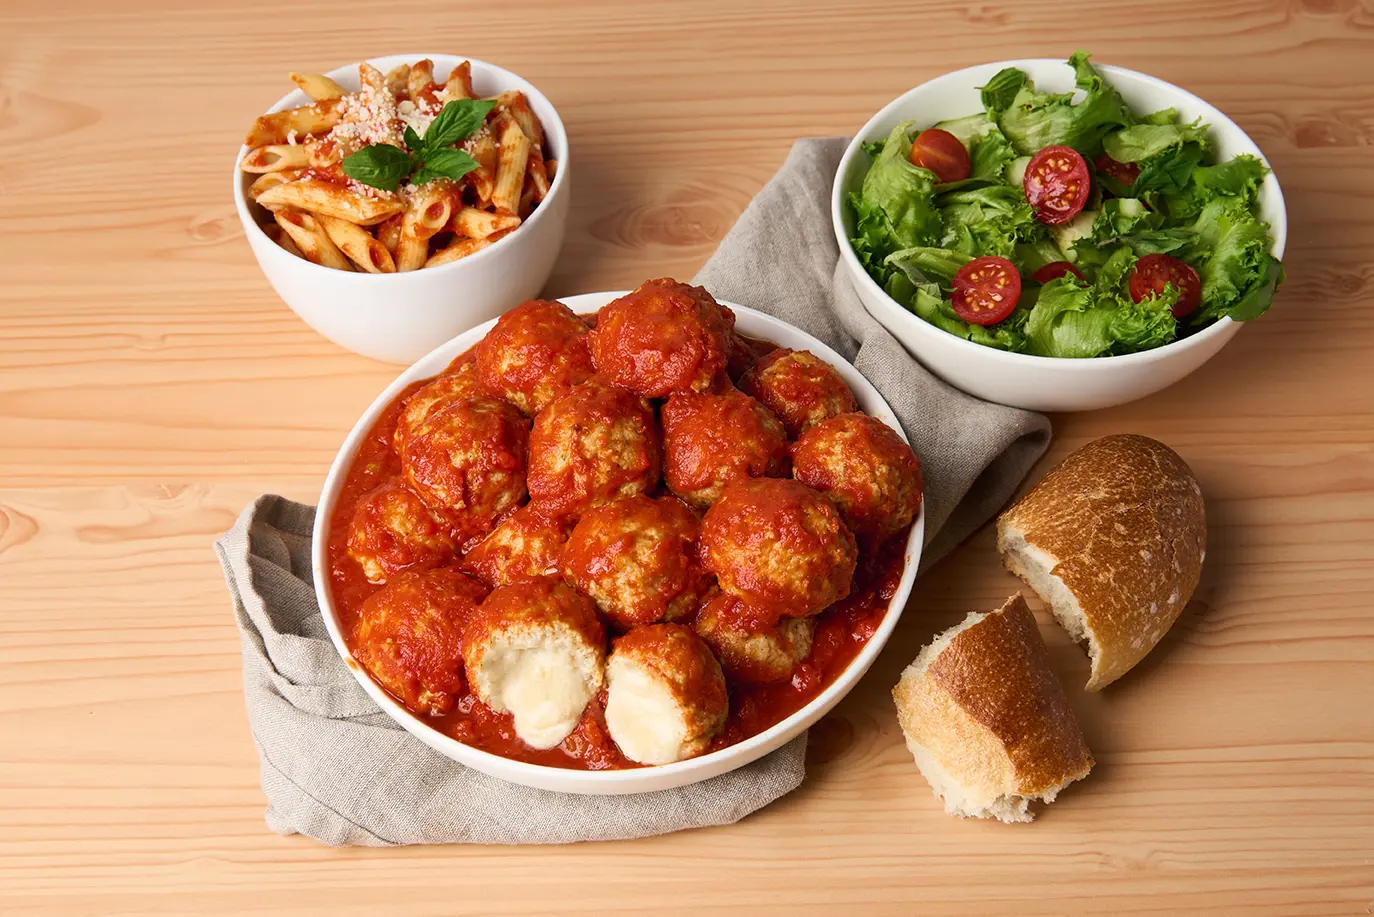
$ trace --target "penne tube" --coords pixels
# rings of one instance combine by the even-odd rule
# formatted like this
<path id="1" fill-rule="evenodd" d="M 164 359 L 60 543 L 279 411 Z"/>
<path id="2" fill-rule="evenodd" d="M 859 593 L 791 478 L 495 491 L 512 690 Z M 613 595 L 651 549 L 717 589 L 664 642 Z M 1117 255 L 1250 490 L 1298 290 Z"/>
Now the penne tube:
<path id="1" fill-rule="evenodd" d="M 433 81 L 433 65 L 431 60 L 424 59 L 410 66 L 407 81 L 407 90 L 409 98 L 414 101 L 420 101 L 423 93 Z"/>
<path id="2" fill-rule="evenodd" d="M 254 148 L 287 143 L 293 131 L 298 138 L 329 131 L 342 117 L 342 104 L 340 98 L 316 102 L 311 105 L 263 115 L 258 118 L 244 142 L 246 146 Z"/>
<path id="3" fill-rule="evenodd" d="M 483 239 L 498 233 L 513 229 L 520 225 L 521 220 L 517 216 L 492 213 L 473 207 L 463 206 L 454 214 L 447 228 L 461 237 L 473 239 Z"/>
<path id="4" fill-rule="evenodd" d="M 531 145 L 529 137 L 524 133 L 517 121 L 512 117 L 504 120 L 499 132 L 499 155 L 497 165 L 495 183 L 491 199 L 492 207 L 499 212 L 515 214 L 519 213 L 520 197 L 523 189 Z"/>
<path id="5" fill-rule="evenodd" d="M 398 272 L 407 272 L 417 270 L 425 266 L 429 255 L 429 246 L 428 239 L 420 237 L 407 229 L 403 226 L 398 239 L 394 257 L 395 267 Z"/>
<path id="6" fill-rule="evenodd" d="M 534 146 L 542 148 L 544 137 L 542 128 L 529 106 L 526 98 L 523 93 L 517 90 L 511 90 L 500 94 L 496 98 L 498 108 L 506 110 L 520 124 L 521 128 Z"/>
<path id="7" fill-rule="evenodd" d="M 381 94 L 391 90 L 387 79 L 378 69 L 364 60 L 359 65 L 359 75 L 361 90 Z"/>
<path id="8" fill-rule="evenodd" d="M 384 82 L 389 91 L 395 96 L 400 97 L 407 91 L 410 68 L 409 64 L 403 63 L 388 71 L 384 78 Z"/>
<path id="9" fill-rule="evenodd" d="M 471 99 L 475 97 L 471 77 L 471 61 L 464 61 L 452 70 L 445 83 L 444 90 L 444 99 L 449 100 Z"/>
<path id="10" fill-rule="evenodd" d="M 309 149 L 305 145 L 273 144 L 251 150 L 240 162 L 240 169 L 244 172 L 256 174 L 300 169 L 310 165 Z"/>
<path id="11" fill-rule="evenodd" d="M 551 184 L 555 178 L 557 173 L 559 163 L 557 159 L 544 159 L 545 170 L 548 180 Z"/>
<path id="12" fill-rule="evenodd" d="M 462 259 L 493 244 L 494 238 L 484 239 L 464 239 L 458 240 L 431 256 L 422 266 L 426 268 L 436 267 Z"/>
<path id="13" fill-rule="evenodd" d="M 271 187 L 258 196 L 258 203 L 270 209 L 294 208 L 332 216 L 365 226 L 374 225 L 403 210 L 405 205 L 395 197 L 373 197 L 349 190 L 329 182 L 312 179 L 305 179 Z"/>
<path id="14" fill-rule="evenodd" d="M 312 214 L 296 210 L 287 209 L 274 213 L 275 222 L 292 240 L 305 259 L 320 265 L 347 271 L 352 271 L 351 264 L 329 237 Z"/>
<path id="15" fill-rule="evenodd" d="M 376 237 L 388 250 L 395 257 L 400 239 L 400 235 L 404 219 L 404 214 L 397 214 L 376 225 Z"/>
<path id="16" fill-rule="evenodd" d="M 499 154 L 495 141 L 489 130 L 483 128 L 476 136 L 469 149 L 470 154 L 478 164 L 478 168 L 469 173 L 467 177 L 475 190 L 478 201 L 484 207 L 490 205 L 495 183 L 495 177 Z"/>
<path id="17" fill-rule="evenodd" d="M 533 198 L 536 203 L 542 202 L 549 192 L 550 182 L 545 166 L 543 157 L 540 148 L 536 145 L 531 148 L 527 166 L 528 176 L 533 188 Z"/>
<path id="18" fill-rule="evenodd" d="M 536 204 L 534 196 L 533 182 L 527 172 L 525 183 L 519 199 L 519 205 L 517 213 L 522 221 L 528 218 L 533 211 Z"/>
<path id="19" fill-rule="evenodd" d="M 357 224 L 326 215 L 319 215 L 318 221 L 332 242 L 356 265 L 369 273 L 392 273 L 396 270 L 392 256 L 386 246 Z"/>
<path id="20" fill-rule="evenodd" d="M 289 253 L 299 258 L 304 259 L 304 255 L 296 245 L 289 235 L 280 229 L 280 227 L 274 224 L 269 228 L 273 230 L 272 236 L 279 246 Z"/>
<path id="21" fill-rule="evenodd" d="M 339 98 L 345 95 L 345 90 L 334 80 L 324 75 L 316 73 L 303 73 L 292 72 L 288 76 L 294 84 L 316 101 Z"/>
<path id="22" fill-rule="evenodd" d="M 309 164 L 313 169 L 321 170 L 341 162 L 341 157 L 337 144 L 332 140 L 324 141 L 310 141 L 304 145 L 308 152 Z"/>
<path id="23" fill-rule="evenodd" d="M 301 170 L 283 170 L 285 171 L 269 172 L 261 175 L 250 184 L 248 191 L 249 196 L 255 200 L 266 190 L 277 185 L 296 180 L 303 174 Z"/>
<path id="24" fill-rule="evenodd" d="M 404 217 L 404 227 L 406 231 L 426 240 L 444 229 L 449 223 L 455 209 L 462 205 L 456 186 L 449 180 L 435 180 L 420 187 L 412 197 Z"/>

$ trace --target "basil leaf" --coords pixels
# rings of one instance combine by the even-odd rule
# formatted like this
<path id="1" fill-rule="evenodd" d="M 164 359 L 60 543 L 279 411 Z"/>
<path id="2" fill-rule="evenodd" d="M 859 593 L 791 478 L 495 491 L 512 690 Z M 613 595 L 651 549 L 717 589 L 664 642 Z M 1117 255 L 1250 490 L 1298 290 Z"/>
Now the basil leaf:
<path id="1" fill-rule="evenodd" d="M 414 166 L 414 161 L 408 153 L 390 144 L 377 144 L 361 148 L 343 159 L 342 168 L 346 175 L 366 185 L 388 191 L 394 191 L 402 179 L 408 175 Z"/>
<path id="2" fill-rule="evenodd" d="M 448 102 L 429 125 L 422 140 L 423 152 L 437 151 L 451 146 L 456 142 L 466 138 L 482 126 L 487 115 L 496 103 L 492 100 L 463 99 Z M 416 149 L 417 154 L 422 154 L 422 150 Z"/>
<path id="3" fill-rule="evenodd" d="M 441 177 L 458 180 L 478 167 L 478 163 L 466 152 L 451 149 L 435 151 L 427 154 L 423 166 L 415 175 L 412 180 L 414 184 L 420 185 Z"/>
<path id="4" fill-rule="evenodd" d="M 417 152 L 422 148 L 423 144 L 422 138 L 417 134 L 411 126 L 407 125 L 404 131 L 404 141 L 408 149 L 413 152 Z"/>

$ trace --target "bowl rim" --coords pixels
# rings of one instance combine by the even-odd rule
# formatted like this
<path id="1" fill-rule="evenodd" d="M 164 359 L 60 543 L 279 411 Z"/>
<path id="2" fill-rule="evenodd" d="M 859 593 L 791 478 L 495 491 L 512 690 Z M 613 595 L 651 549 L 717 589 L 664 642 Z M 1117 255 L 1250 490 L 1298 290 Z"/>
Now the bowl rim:
<path id="1" fill-rule="evenodd" d="M 329 525 L 343 483 L 359 445 L 379 415 L 406 386 L 440 372 L 455 357 L 474 346 L 498 320 L 492 319 L 452 338 L 402 371 L 373 401 L 355 423 L 336 454 L 323 485 L 313 526 L 312 561 L 314 588 L 326 629 L 339 656 L 366 693 L 399 725 L 451 760 L 513 783 L 540 787 L 556 780 L 562 792 L 602 794 L 650 791 L 667 786 L 682 786 L 742 767 L 792 739 L 830 710 L 857 685 L 891 637 L 909 599 L 922 555 L 926 514 L 925 498 L 908 534 L 902 576 L 877 629 L 851 661 L 830 684 L 798 710 L 759 733 L 717 751 L 670 764 L 616 770 L 590 771 L 517 761 L 467 745 L 431 727 L 402 706 L 373 681 L 352 656 L 341 630 L 329 583 L 328 543 Z M 850 362 L 810 334 L 769 314 L 720 299 L 719 303 L 746 317 L 750 335 L 766 335 L 780 327 L 804 338 L 814 353 L 832 365 L 879 410 L 867 412 L 894 428 L 904 441 L 910 441 L 886 399 Z M 560 300 L 579 312 L 596 308 L 630 291 L 609 291 L 564 297 Z M 713 766 L 736 758 L 721 770 Z"/>
<path id="2" fill-rule="evenodd" d="M 428 270 L 426 276 L 432 279 L 451 269 L 471 268 L 492 257 L 491 252 L 509 240 L 521 235 L 520 231 L 539 222 L 550 208 L 549 202 L 562 192 L 570 166 L 569 145 L 565 126 L 556 108 L 544 93 L 523 77 L 498 65 L 477 58 L 451 54 L 415 53 L 398 53 L 372 57 L 336 67 L 323 74 L 333 79 L 356 77 L 358 65 L 366 61 L 384 71 L 401 63 L 411 64 L 427 58 L 434 62 L 436 71 L 447 67 L 449 72 L 464 60 L 470 62 L 474 69 L 483 68 L 500 79 L 512 83 L 529 98 L 542 104 L 550 114 L 550 118 L 538 115 L 546 133 L 555 136 L 561 156 L 556 157 L 559 167 L 545 199 L 521 225 L 491 245 L 464 258 Z M 239 217 L 246 233 L 254 232 L 277 253 L 286 257 L 293 266 L 328 272 L 332 275 L 349 274 L 374 284 L 404 282 L 400 279 L 413 272 L 373 273 L 361 271 L 346 272 L 324 266 L 290 254 L 268 236 L 255 218 L 246 190 L 253 177 L 239 169 L 239 163 L 252 149 L 242 143 L 233 163 L 233 194 Z M 310 103 L 310 97 L 297 87 L 281 97 L 262 114 L 268 114 Z"/>
<path id="3" fill-rule="evenodd" d="M 861 144 L 870 138 L 878 124 L 908 104 L 912 97 L 943 84 L 964 84 L 1007 67 L 1068 67 L 1066 61 L 1055 58 L 1022 58 L 979 64 L 944 73 L 911 88 L 886 104 L 857 131 L 847 145 L 836 170 L 831 189 L 831 224 L 841 254 L 853 281 L 863 284 L 869 293 L 876 293 L 892 312 L 901 314 L 904 327 L 921 329 L 916 334 L 938 335 L 939 341 L 971 356 L 975 352 L 994 360 L 1004 360 L 1009 366 L 1028 368 L 1053 364 L 1073 372 L 1092 372 L 1094 366 L 1119 366 L 1150 362 L 1194 348 L 1235 323 L 1228 315 L 1181 340 L 1137 353 L 1080 358 L 1052 357 L 999 350 L 955 336 L 918 317 L 887 294 L 859 263 L 844 224 L 846 203 L 843 180 L 856 156 L 861 155 Z M 1282 259 L 1287 238 L 1287 212 L 1283 193 L 1272 166 L 1252 138 L 1220 109 L 1186 89 L 1154 76 L 1120 66 L 1094 63 L 1093 67 L 1107 77 L 1123 77 L 1187 100 L 1207 121 L 1210 128 L 1231 134 L 1240 146 L 1245 147 L 1269 169 L 1260 190 L 1261 199 L 1272 195 L 1281 219 L 1269 227 L 1273 240 L 1270 250 L 1274 257 Z"/>

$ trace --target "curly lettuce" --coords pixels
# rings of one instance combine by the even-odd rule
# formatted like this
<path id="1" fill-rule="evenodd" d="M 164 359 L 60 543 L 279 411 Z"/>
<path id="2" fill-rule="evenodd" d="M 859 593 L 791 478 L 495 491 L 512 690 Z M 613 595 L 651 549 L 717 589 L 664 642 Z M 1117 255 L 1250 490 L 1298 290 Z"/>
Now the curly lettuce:
<path id="1" fill-rule="evenodd" d="M 1125 101 L 1118 92 L 1093 69 L 1086 52 L 1078 51 L 1070 58 L 1069 63 L 1075 71 L 1075 86 L 1085 94 L 1079 102 L 1074 102 L 1074 93 L 1051 94 L 1038 92 L 1029 77 L 1019 69 L 1009 68 L 998 72 L 981 91 L 981 100 L 1019 155 L 1032 155 L 1047 146 L 1064 145 L 1072 147 L 1091 160 L 1102 152 L 1103 138 L 1113 129 L 1133 124 L 1134 120 Z"/>

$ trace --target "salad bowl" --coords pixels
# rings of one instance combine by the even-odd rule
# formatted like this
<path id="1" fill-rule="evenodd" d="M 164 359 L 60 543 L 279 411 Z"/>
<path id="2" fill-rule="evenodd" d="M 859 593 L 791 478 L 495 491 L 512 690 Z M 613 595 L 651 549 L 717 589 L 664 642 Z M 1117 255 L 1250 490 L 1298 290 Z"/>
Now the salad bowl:
<path id="1" fill-rule="evenodd" d="M 863 146 L 885 140 L 898 124 L 914 120 L 917 130 L 982 111 L 979 89 L 1005 68 L 1020 68 L 1041 92 L 1074 93 L 1074 70 L 1061 60 L 1025 59 L 985 64 L 946 74 L 912 89 L 883 108 L 858 131 L 841 158 L 832 190 L 832 223 L 845 271 L 865 308 L 925 367 L 952 385 L 978 397 L 1011 406 L 1040 411 L 1081 411 L 1105 408 L 1147 396 L 1179 381 L 1215 355 L 1237 332 L 1241 324 L 1225 316 L 1179 340 L 1139 352 L 1083 358 L 1051 357 L 1002 350 L 967 340 L 931 324 L 888 295 L 864 267 L 852 244 L 856 222 L 849 197 L 861 189 L 871 161 Z M 1209 126 L 1208 139 L 1218 163 L 1244 154 L 1265 161 L 1256 143 L 1221 111 L 1191 93 L 1155 77 L 1118 67 L 1093 65 L 1137 114 L 1174 108 L 1181 123 L 1200 118 Z M 1268 172 L 1258 188 L 1258 216 L 1270 225 L 1271 255 L 1280 260 L 1285 247 L 1287 223 L 1282 193 L 1274 174 Z"/>

